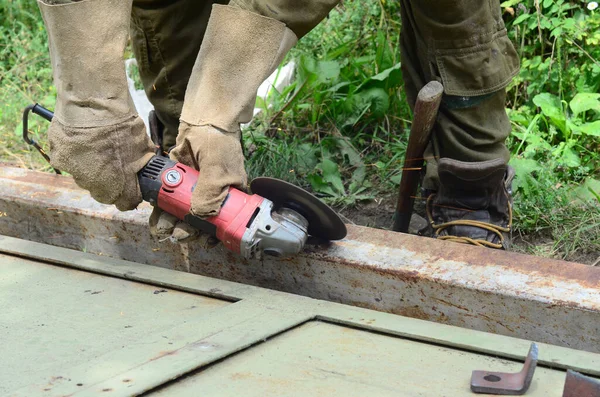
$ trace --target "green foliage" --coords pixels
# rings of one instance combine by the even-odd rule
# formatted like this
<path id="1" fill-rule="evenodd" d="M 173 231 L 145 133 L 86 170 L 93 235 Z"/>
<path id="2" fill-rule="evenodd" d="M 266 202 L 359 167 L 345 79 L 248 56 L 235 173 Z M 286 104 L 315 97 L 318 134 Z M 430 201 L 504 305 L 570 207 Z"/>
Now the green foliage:
<path id="1" fill-rule="evenodd" d="M 600 88 L 600 45 L 600 14 L 587 10 L 585 6 L 587 2 L 581 1 L 553 0 L 533 0 L 517 1 L 511 0 L 502 3 L 502 7 L 514 7 L 515 18 L 507 22 L 510 36 L 516 44 L 522 63 L 522 71 L 515 81 L 512 94 L 513 106 L 530 101 L 536 94 L 544 92 L 554 93 L 562 99 L 564 94 L 572 96 L 577 92 L 598 92 Z"/>
<path id="2" fill-rule="evenodd" d="M 533 254 L 577 259 L 589 254 L 595 255 L 592 260 L 596 259 L 600 245 L 600 213 L 597 196 L 590 200 L 594 195 L 590 193 L 584 200 L 574 201 L 572 191 L 553 184 L 553 177 L 546 172 L 543 168 L 538 166 L 534 170 L 536 177 L 534 182 L 536 191 L 532 194 L 522 197 L 515 201 L 515 224 L 519 226 L 516 234 L 520 234 L 523 240 L 534 240 L 530 248 L 524 250 Z M 582 185 L 581 188 L 600 188 L 600 181 Z M 539 244 L 540 241 L 549 241 L 549 246 Z"/>
<path id="3" fill-rule="evenodd" d="M 37 102 L 47 107 L 53 108 L 55 94 L 51 84 L 52 72 L 49 61 L 46 32 L 36 2 L 32 1 L 22 1 L 0 0 L 0 60 L 0 159 L 10 161 L 26 167 L 41 169 L 50 169 L 43 158 L 21 140 L 22 127 L 21 114 L 25 106 Z M 31 117 L 30 129 L 36 140 L 45 143 L 45 131 L 48 127 L 47 122 L 36 117 Z"/>
<path id="4" fill-rule="evenodd" d="M 522 62 L 521 71 L 509 90 L 509 113 L 513 128 L 509 141 L 512 157 L 511 162 L 517 173 L 513 188 L 516 193 L 515 200 L 516 228 L 523 233 L 549 233 L 555 241 L 553 253 L 565 256 L 577 251 L 600 251 L 600 232 L 597 221 L 600 217 L 600 67 L 600 14 L 586 9 L 587 2 L 560 0 L 534 0 L 518 1 L 510 0 L 501 4 L 514 14 L 507 22 L 509 34 L 517 46 Z M 573 230 L 586 229 L 586 238 L 579 238 L 572 244 Z M 596 228 L 588 228 L 588 220 L 595 220 Z"/>
<path id="5" fill-rule="evenodd" d="M 515 127 L 513 135 L 520 143 L 513 148 L 513 163 L 517 168 L 518 174 L 517 187 L 526 189 L 528 185 L 519 179 L 530 178 L 531 172 L 536 171 L 535 167 L 541 167 L 552 172 L 548 177 L 565 181 L 573 181 L 578 182 L 586 177 L 595 174 L 600 168 L 600 155 L 594 149 L 598 143 L 597 138 L 600 134 L 600 94 L 577 93 L 574 98 L 568 103 L 549 93 L 543 93 L 535 96 L 532 101 L 541 112 L 531 118 L 532 108 L 523 107 L 518 111 L 511 111 L 510 115 Z M 529 190 L 523 191 L 528 195 Z"/>
<path id="6" fill-rule="evenodd" d="M 261 125 L 276 129 L 278 133 L 266 135 L 276 136 L 279 141 L 296 142 L 310 142 L 321 148 L 315 154 L 317 161 L 312 171 L 304 175 L 303 181 L 330 203 L 348 205 L 370 198 L 378 191 L 391 188 L 398 175 L 405 146 L 406 130 L 404 120 L 409 118 L 409 111 L 402 90 L 402 75 L 400 69 L 399 38 L 399 5 L 395 2 L 364 2 L 349 0 L 331 13 L 327 23 L 322 24 L 300 41 L 290 56 L 296 63 L 297 72 L 295 82 L 283 92 L 273 94 L 274 106 L 266 111 L 253 136 L 260 135 Z M 251 136 L 246 145 L 256 145 Z M 249 163 L 261 160 L 251 155 Z"/>

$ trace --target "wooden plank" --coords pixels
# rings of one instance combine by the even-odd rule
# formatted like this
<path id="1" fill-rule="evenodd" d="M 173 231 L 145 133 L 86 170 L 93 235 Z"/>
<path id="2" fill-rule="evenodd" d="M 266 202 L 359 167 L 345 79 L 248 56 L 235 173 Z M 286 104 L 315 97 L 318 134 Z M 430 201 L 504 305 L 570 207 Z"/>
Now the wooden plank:
<path id="1" fill-rule="evenodd" d="M 387 397 L 444 396 L 470 396 L 469 382 L 472 370 L 478 368 L 518 373 L 523 364 L 488 357 L 435 345 L 420 343 L 320 322 L 310 322 L 189 376 L 179 382 L 168 384 L 151 395 L 164 396 L 197 396 L 200 390 L 203 396 L 235 397 L 240 396 L 273 396 L 290 397 L 313 396 L 376 396 Z M 539 367 L 527 396 L 532 397 L 554 396 L 564 383 L 564 372 Z"/>
<path id="2" fill-rule="evenodd" d="M 480 332 L 358 308 L 250 286 L 129 262 L 100 257 L 75 251 L 63 249 L 6 237 L 0 237 L 0 251 L 26 256 L 38 259 L 43 257 L 45 261 L 76 269 L 123 278 L 161 287 L 221 298 L 228 301 L 240 301 L 292 316 L 297 323 L 314 319 L 320 319 L 370 331 L 378 332 L 413 340 L 459 348 L 494 356 L 523 360 L 529 348 L 529 341 Z M 572 368 L 591 375 L 600 375 L 600 355 L 546 344 L 540 344 L 540 364 L 560 368 Z"/>

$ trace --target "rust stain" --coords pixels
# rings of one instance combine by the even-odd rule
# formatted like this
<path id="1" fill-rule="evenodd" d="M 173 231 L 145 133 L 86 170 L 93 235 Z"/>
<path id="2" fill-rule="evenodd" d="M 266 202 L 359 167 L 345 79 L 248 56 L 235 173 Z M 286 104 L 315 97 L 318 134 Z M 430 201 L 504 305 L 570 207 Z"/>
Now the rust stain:
<path id="1" fill-rule="evenodd" d="M 431 299 L 452 307 L 468 312 L 470 312 L 470 310 L 469 309 L 453 303 L 437 298 L 435 298 L 431 297 Z"/>
<path id="2" fill-rule="evenodd" d="M 149 360 L 150 362 L 153 361 L 160 359 L 167 356 L 171 356 L 177 354 L 177 350 L 173 350 L 171 351 L 163 351 L 159 352 L 157 356 L 154 357 Z"/>
<path id="3" fill-rule="evenodd" d="M 554 299 L 547 307 L 548 308 L 558 308 L 556 307 L 565 308 L 576 309 L 580 309 L 579 304 L 579 302 L 566 301 L 558 299 Z"/>
<path id="4" fill-rule="evenodd" d="M 43 201 L 52 199 L 56 199 L 60 195 L 60 191 L 56 188 L 51 191 L 51 187 L 41 189 L 40 186 L 34 185 L 12 185 L 13 188 L 16 188 L 16 194 L 11 195 L 13 199 L 19 199 L 22 201 L 27 201 L 31 200 L 36 199 L 36 201 Z"/>
<path id="5" fill-rule="evenodd" d="M 600 268 L 566 261 L 544 258 L 497 250 L 493 250 L 438 240 L 428 239 L 427 244 L 423 244 L 423 237 L 352 225 L 348 225 L 348 239 L 369 243 L 382 247 L 408 250 L 417 253 L 422 260 L 430 264 L 442 260 L 462 262 L 468 266 L 479 267 L 501 267 L 525 274 L 535 274 L 555 280 L 564 280 L 575 281 L 584 287 L 593 288 L 600 288 Z"/>
<path id="6" fill-rule="evenodd" d="M 393 269 L 379 267 L 374 265 L 369 266 L 360 261 L 353 261 L 336 257 L 334 257 L 327 253 L 314 252 L 310 255 L 317 258 L 318 260 L 322 260 L 335 265 L 357 269 L 362 272 L 375 273 L 389 279 L 394 279 L 408 283 L 416 283 L 425 278 L 425 277 L 415 270 Z"/>
<path id="7" fill-rule="evenodd" d="M 533 280 L 527 281 L 527 284 L 532 286 L 539 287 L 554 288 L 556 285 L 555 281 L 547 277 L 543 277 L 545 278 L 537 278 Z"/>
<path id="8" fill-rule="evenodd" d="M 55 187 L 68 188 L 76 190 L 80 190 L 75 183 L 72 177 L 68 176 L 45 173 L 29 170 L 17 169 L 10 167 L 0 166 L 0 179 L 4 179 L 31 184 L 45 185 L 50 187 L 55 186 Z"/>
<path id="9" fill-rule="evenodd" d="M 242 380 L 249 379 L 253 377 L 253 374 L 249 372 L 237 372 L 230 375 L 230 378 L 233 380 Z"/>
<path id="10" fill-rule="evenodd" d="M 350 286 L 355 289 L 362 288 L 364 288 L 363 283 L 359 280 L 353 280 L 350 282 Z"/>
<path id="11" fill-rule="evenodd" d="M 395 314 L 413 318 L 424 320 L 431 320 L 433 316 L 427 313 L 419 306 L 415 305 L 415 306 L 400 308 L 396 308 L 391 311 Z"/>

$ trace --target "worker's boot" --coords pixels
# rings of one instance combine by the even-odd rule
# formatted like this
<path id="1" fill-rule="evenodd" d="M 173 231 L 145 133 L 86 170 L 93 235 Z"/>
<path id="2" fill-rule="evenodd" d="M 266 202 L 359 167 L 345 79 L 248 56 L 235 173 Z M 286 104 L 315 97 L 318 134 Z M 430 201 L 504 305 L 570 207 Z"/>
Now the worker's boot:
<path id="1" fill-rule="evenodd" d="M 441 158 L 438 163 L 438 171 L 440 184 L 438 192 L 430 194 L 427 200 L 427 212 L 433 237 L 445 240 L 500 249 L 508 249 L 510 242 L 510 238 L 512 222 L 512 196 L 511 187 L 514 176 L 514 170 L 501 159 L 479 162 L 463 162 L 446 158 Z"/>

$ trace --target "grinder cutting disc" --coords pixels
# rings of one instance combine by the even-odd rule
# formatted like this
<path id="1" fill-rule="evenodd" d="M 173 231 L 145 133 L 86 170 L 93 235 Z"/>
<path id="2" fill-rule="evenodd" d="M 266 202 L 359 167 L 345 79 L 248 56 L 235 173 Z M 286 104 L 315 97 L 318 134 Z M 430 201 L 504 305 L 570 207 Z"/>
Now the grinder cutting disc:
<path id="1" fill-rule="evenodd" d="M 250 185 L 252 192 L 272 201 L 275 209 L 283 207 L 291 209 L 297 212 L 307 219 L 309 225 L 308 230 L 308 234 L 315 237 L 328 240 L 336 240 L 343 239 L 347 233 L 346 227 L 336 212 L 316 197 L 303 189 L 284 181 L 273 178 L 264 177 L 260 177 L 253 180 Z"/>

